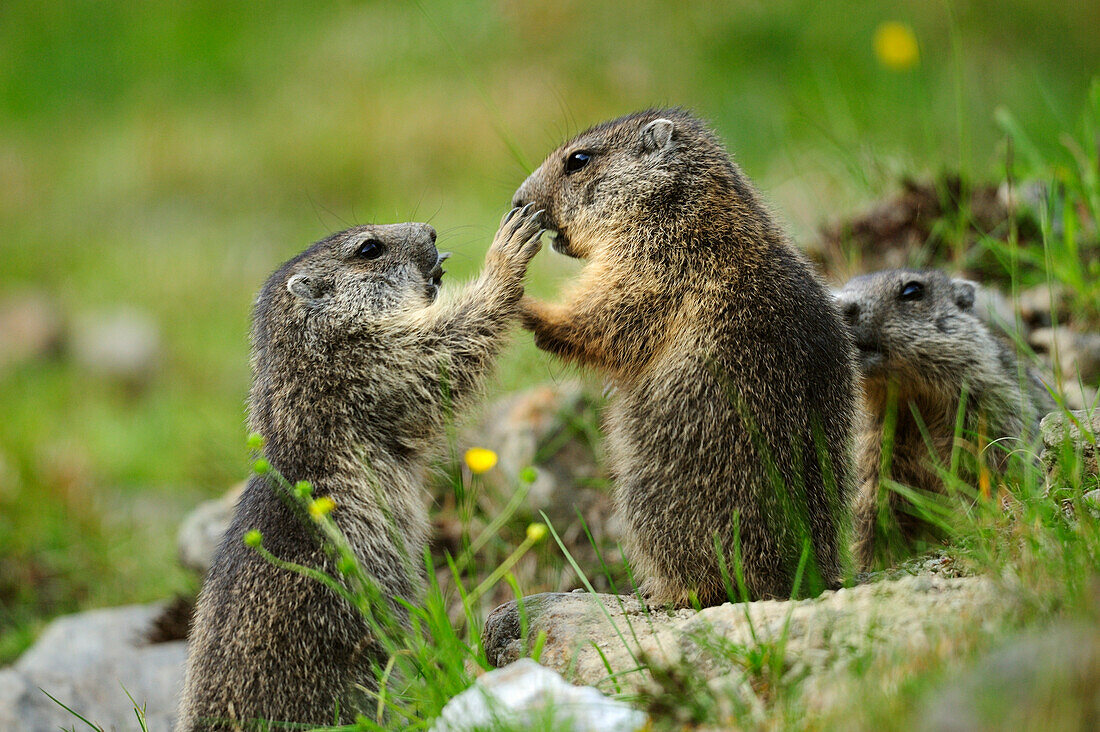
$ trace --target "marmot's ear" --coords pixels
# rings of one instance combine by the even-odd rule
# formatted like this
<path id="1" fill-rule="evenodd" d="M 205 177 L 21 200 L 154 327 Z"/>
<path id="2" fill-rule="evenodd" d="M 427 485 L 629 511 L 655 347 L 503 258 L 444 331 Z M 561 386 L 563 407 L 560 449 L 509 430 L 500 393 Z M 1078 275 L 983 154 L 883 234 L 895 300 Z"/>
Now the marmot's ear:
<path id="1" fill-rule="evenodd" d="M 978 285 L 973 281 L 962 279 L 954 279 L 951 283 L 955 302 L 960 310 L 971 310 L 975 304 L 976 292 Z"/>
<path id="2" fill-rule="evenodd" d="M 660 118 L 650 122 L 643 128 L 641 133 L 643 150 L 648 153 L 652 153 L 660 151 L 669 145 L 674 128 L 673 122 L 665 118 Z"/>
<path id="3" fill-rule="evenodd" d="M 319 278 L 306 274 L 298 273 L 291 276 L 287 282 L 287 290 L 293 295 L 304 300 L 310 301 L 314 301 L 319 299 L 325 295 L 328 289 L 327 285 Z"/>

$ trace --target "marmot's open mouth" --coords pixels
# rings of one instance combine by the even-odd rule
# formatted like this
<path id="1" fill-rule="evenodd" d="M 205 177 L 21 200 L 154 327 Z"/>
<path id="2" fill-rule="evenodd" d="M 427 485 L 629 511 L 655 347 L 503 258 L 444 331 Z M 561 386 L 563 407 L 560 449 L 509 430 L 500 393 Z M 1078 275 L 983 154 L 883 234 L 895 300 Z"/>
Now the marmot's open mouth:
<path id="1" fill-rule="evenodd" d="M 550 239 L 552 249 L 557 253 L 574 258 L 580 258 L 570 249 L 568 236 L 562 231 L 557 229 L 548 228 L 545 233 Z"/>
<path id="2" fill-rule="evenodd" d="M 441 264 L 452 255 L 449 251 L 438 254 L 436 265 L 428 272 L 428 295 L 433 302 L 437 296 L 442 283 L 442 276 L 446 273 Z"/>

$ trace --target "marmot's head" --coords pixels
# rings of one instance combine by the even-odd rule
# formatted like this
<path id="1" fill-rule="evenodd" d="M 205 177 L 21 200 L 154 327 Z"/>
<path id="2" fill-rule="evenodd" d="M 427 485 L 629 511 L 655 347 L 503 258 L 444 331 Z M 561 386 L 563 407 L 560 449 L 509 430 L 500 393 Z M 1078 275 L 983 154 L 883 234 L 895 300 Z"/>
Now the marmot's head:
<path id="1" fill-rule="evenodd" d="M 892 376 L 904 381 L 959 383 L 982 358 L 995 358 L 995 348 L 981 354 L 983 344 L 974 343 L 975 336 L 984 340 L 991 338 L 974 311 L 976 284 L 970 281 L 952 278 L 938 271 L 888 270 L 852 278 L 836 295 L 839 308 L 852 332 L 858 350 L 862 375 L 866 380 L 883 381 Z"/>
<path id="2" fill-rule="evenodd" d="M 268 343 L 270 335 L 278 328 L 286 335 L 293 333 L 337 333 L 394 311 L 428 306 L 433 302 L 441 285 L 442 263 L 448 254 L 440 255 L 435 246 L 436 233 L 430 225 L 418 223 L 357 226 L 324 239 L 286 263 L 270 277 L 257 298 L 255 317 L 257 343 Z"/>
<path id="3" fill-rule="evenodd" d="M 743 207 L 761 223 L 766 219 L 748 182 L 732 162 L 719 139 L 698 119 L 679 108 L 640 112 L 592 127 L 553 152 L 516 192 L 513 207 L 531 203 L 544 210 L 544 226 L 554 234 L 553 248 L 560 253 L 584 259 L 606 245 L 621 246 L 624 239 L 636 246 L 694 248 L 708 246 L 731 217 L 714 214 L 716 207 L 724 209 Z"/>

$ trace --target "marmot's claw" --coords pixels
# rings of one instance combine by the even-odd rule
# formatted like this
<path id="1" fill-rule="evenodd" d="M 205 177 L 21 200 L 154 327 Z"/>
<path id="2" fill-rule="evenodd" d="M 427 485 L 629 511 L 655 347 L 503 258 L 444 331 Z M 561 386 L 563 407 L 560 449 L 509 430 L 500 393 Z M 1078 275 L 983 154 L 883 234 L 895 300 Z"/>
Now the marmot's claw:
<path id="1" fill-rule="evenodd" d="M 541 247 L 541 236 L 545 233 L 546 229 L 540 228 L 522 244 L 521 253 L 529 261 L 538 252 Z"/>
<path id="2" fill-rule="evenodd" d="M 521 210 L 515 222 L 515 227 L 512 232 L 512 236 L 517 236 L 524 232 L 527 228 L 531 226 L 533 218 L 529 214 L 534 205 L 528 202 Z"/>
<path id="3" fill-rule="evenodd" d="M 514 230 L 510 233 L 510 237 L 517 239 L 519 244 L 526 243 L 529 239 L 533 232 L 538 230 L 539 221 L 538 223 L 539 213 L 528 215 L 533 204 L 528 204 L 521 212 L 520 216 L 516 220 Z"/>
<path id="4" fill-rule="evenodd" d="M 506 240 L 513 238 L 522 230 L 524 226 L 530 223 L 528 215 L 533 205 L 530 203 L 521 208 L 513 208 L 504 219 L 501 224 L 501 230 L 506 225 L 510 225 L 510 228 L 504 232 Z"/>
<path id="5" fill-rule="evenodd" d="M 545 213 L 544 209 L 535 210 L 535 204 L 529 203 L 521 207 L 513 208 L 504 218 L 493 243 L 492 249 L 511 266 L 520 268 L 520 275 L 531 259 L 541 248 L 540 238 L 546 230 L 541 225 Z"/>

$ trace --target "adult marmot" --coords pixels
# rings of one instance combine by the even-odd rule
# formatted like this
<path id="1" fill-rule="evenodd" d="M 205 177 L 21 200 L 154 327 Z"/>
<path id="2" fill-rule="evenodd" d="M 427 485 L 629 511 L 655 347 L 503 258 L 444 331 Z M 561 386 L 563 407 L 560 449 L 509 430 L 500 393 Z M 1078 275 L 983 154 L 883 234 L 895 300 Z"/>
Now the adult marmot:
<path id="1" fill-rule="evenodd" d="M 625 526 L 626 550 L 649 598 L 655 602 L 685 604 L 693 594 L 704 606 L 725 602 L 737 563 L 752 598 L 788 598 L 805 545 L 810 548 L 802 592 L 815 592 L 841 582 L 853 478 L 853 442 L 857 407 L 854 358 L 850 338 L 826 288 L 765 208 L 756 191 L 709 128 L 682 110 L 651 110 L 593 126 L 555 151 L 519 188 L 513 201 L 545 208 L 544 226 L 555 231 L 554 249 L 589 262 L 561 305 L 524 299 L 522 320 L 541 348 L 573 362 L 605 370 L 618 388 L 606 421 L 617 508 Z"/>

